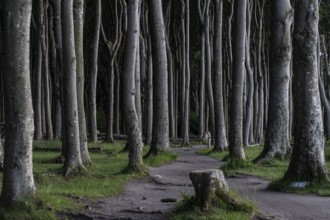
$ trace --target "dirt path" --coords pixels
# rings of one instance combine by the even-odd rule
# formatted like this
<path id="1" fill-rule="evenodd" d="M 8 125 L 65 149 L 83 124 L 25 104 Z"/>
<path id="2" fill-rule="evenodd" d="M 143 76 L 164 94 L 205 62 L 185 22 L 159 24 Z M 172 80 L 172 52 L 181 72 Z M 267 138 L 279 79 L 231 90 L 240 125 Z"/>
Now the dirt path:
<path id="1" fill-rule="evenodd" d="M 88 209 L 76 215 L 72 216 L 73 219 L 100 219 L 133 220 L 156 220 L 168 219 L 170 213 L 177 204 L 181 197 L 181 193 L 193 194 L 193 188 L 189 176 L 189 171 L 199 169 L 218 168 L 221 162 L 207 156 L 201 156 L 195 152 L 202 146 L 195 146 L 192 148 L 185 148 L 175 149 L 180 155 L 177 161 L 158 168 L 150 168 L 150 177 L 142 178 L 128 183 L 125 187 L 125 193 L 119 196 L 100 200 L 88 205 Z M 326 219 L 330 219 L 330 198 L 319 197 L 310 195 L 305 196 L 283 193 L 278 193 L 265 190 L 268 182 L 251 176 L 239 176 L 239 178 L 231 178 L 227 179 L 229 186 L 244 196 L 255 200 L 258 208 L 270 219 L 313 219 L 317 220 Z"/>

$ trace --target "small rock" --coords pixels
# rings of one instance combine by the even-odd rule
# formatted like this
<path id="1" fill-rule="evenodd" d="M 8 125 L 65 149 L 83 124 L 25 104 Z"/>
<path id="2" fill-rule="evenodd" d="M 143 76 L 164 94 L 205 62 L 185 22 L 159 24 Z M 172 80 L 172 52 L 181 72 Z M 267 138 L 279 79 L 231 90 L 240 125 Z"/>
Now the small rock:
<path id="1" fill-rule="evenodd" d="M 142 200 L 147 200 L 147 198 L 145 197 L 143 197 Z"/>

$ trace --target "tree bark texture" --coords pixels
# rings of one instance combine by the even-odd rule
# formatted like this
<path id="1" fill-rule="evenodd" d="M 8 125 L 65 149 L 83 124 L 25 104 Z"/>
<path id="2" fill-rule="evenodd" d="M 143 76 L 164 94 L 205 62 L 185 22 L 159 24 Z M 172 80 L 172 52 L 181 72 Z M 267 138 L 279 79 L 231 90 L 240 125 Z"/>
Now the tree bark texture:
<path id="1" fill-rule="evenodd" d="M 62 2 L 62 18 L 63 22 L 62 27 L 62 31 L 63 47 L 65 48 L 63 51 L 63 98 L 63 112 L 66 112 L 63 116 L 65 130 L 63 139 L 64 146 L 65 151 L 64 153 L 65 161 L 63 169 L 63 174 L 66 176 L 86 168 L 82 165 L 80 149 L 79 122 L 78 115 L 77 92 L 77 83 L 76 72 L 77 66 L 75 45 L 74 38 L 73 8 L 73 0 L 66 0 Z"/>
<path id="2" fill-rule="evenodd" d="M 98 66 L 99 41 L 100 32 L 101 20 L 101 0 L 96 0 L 95 22 L 94 31 L 92 56 L 91 63 L 90 84 L 90 96 L 89 100 L 90 114 L 89 112 L 90 118 L 90 129 L 91 139 L 94 143 L 98 141 L 97 134 L 97 109 L 96 102 L 97 88 Z"/>
<path id="3" fill-rule="evenodd" d="M 246 12 L 247 0 L 241 0 L 239 1 L 235 1 L 234 5 L 235 23 L 235 35 L 233 53 L 233 71 L 232 92 L 231 107 L 230 118 L 229 141 L 229 149 L 230 157 L 233 159 L 245 160 L 245 156 L 243 148 L 243 143 L 242 136 L 243 131 L 242 127 L 243 121 L 243 90 L 244 74 L 245 54 L 246 20 Z"/>
<path id="4" fill-rule="evenodd" d="M 54 34 L 56 50 L 56 60 L 57 64 L 56 69 L 57 74 L 56 79 L 57 77 L 58 83 L 54 89 L 57 89 L 56 94 L 54 102 L 55 103 L 54 124 L 54 137 L 59 139 L 62 135 L 62 98 L 63 92 L 62 88 L 63 66 L 63 62 L 62 39 L 62 32 L 61 5 L 61 0 L 50 0 L 50 3 L 52 6 L 54 14 Z"/>
<path id="5" fill-rule="evenodd" d="M 273 2 L 272 9 L 273 24 L 272 25 L 272 43 L 271 47 L 272 53 L 270 71 L 270 98 L 268 120 L 265 143 L 264 148 L 262 152 L 255 161 L 264 160 L 283 159 L 290 154 L 289 125 L 289 88 L 292 52 L 291 33 L 291 25 L 293 21 L 293 10 L 290 3 L 290 0 L 279 0 Z"/>
<path id="6" fill-rule="evenodd" d="M 293 61 L 294 85 L 294 98 L 295 102 L 294 115 L 294 144 L 293 151 L 289 167 L 283 179 L 286 181 L 317 181 L 328 180 L 327 171 L 325 164 L 324 151 L 324 137 L 321 107 L 318 80 L 318 57 L 317 50 L 319 11 L 318 0 L 302 0 L 295 3 L 295 24 L 293 38 Z"/>
<path id="7" fill-rule="evenodd" d="M 215 13 L 214 28 L 214 64 L 213 62 L 214 70 L 214 101 L 215 131 L 214 135 L 215 139 L 214 147 L 214 151 L 222 151 L 227 145 L 227 141 L 224 116 L 223 101 L 224 94 L 223 93 L 223 80 L 222 63 L 223 65 L 222 58 L 222 28 L 223 4 L 222 0 L 214 0 L 214 9 Z"/>
<path id="8" fill-rule="evenodd" d="M 162 6 L 162 0 L 149 0 L 150 18 L 150 31 L 152 46 L 153 70 L 153 117 L 157 120 L 153 120 L 153 124 L 152 139 L 150 153 L 155 154 L 162 151 L 168 151 L 170 146 L 169 143 L 169 123 L 168 100 L 168 79 L 167 58 L 166 49 L 165 34 L 165 30 Z"/>
<path id="9" fill-rule="evenodd" d="M 125 124 L 127 135 L 127 144 L 129 152 L 129 160 L 128 167 L 125 169 L 129 172 L 144 172 L 144 168 L 142 158 L 143 141 L 142 140 L 142 133 L 140 129 L 138 118 L 135 105 L 135 72 L 136 56 L 137 46 L 139 42 L 139 8 L 140 0 L 127 0 L 128 9 L 128 25 L 126 35 L 126 43 L 124 55 L 123 74 L 124 74 L 123 79 L 124 88 L 123 89 Z"/>
<path id="10" fill-rule="evenodd" d="M 88 150 L 87 141 L 86 119 L 85 114 L 84 93 L 85 95 L 84 86 L 85 79 L 84 68 L 84 64 L 83 41 L 84 7 L 84 0 L 74 0 L 73 4 L 74 20 L 75 50 L 77 61 L 76 60 L 77 66 L 77 98 L 78 112 L 79 126 L 80 148 L 81 160 L 84 165 L 90 165 L 91 161 Z"/>
<path id="11" fill-rule="evenodd" d="M 14 1 L 10 0 L 5 0 L 2 7 L 3 43 L 3 61 L 5 96 L 6 134 L 5 143 L 4 168 L 1 198 L 2 205 L 10 205 L 11 203 L 36 194 L 36 191 L 33 174 L 32 153 L 32 147 L 34 128 L 34 124 L 30 80 L 30 30 L 32 3 L 31 0 Z"/>

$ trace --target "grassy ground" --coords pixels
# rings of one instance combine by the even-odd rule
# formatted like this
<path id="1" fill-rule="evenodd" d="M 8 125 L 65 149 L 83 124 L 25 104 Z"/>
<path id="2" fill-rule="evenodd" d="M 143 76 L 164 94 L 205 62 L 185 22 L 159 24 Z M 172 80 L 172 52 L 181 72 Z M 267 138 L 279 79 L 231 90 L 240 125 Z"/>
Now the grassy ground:
<path id="1" fill-rule="evenodd" d="M 256 176 L 272 181 L 271 188 L 275 190 L 279 190 L 283 191 L 303 193 L 315 193 L 322 196 L 330 196 L 330 183 L 315 184 L 311 184 L 304 189 L 296 189 L 291 187 L 287 184 L 284 184 L 278 181 L 283 177 L 288 167 L 289 160 L 284 160 L 280 161 L 276 160 L 268 163 L 258 164 L 254 165 L 251 161 L 257 157 L 262 151 L 262 146 L 256 146 L 258 147 L 244 148 L 247 160 L 247 161 L 243 163 L 238 163 L 234 161 L 231 161 L 226 165 L 221 168 L 227 176 L 233 176 L 237 174 L 243 174 Z M 209 149 L 203 149 L 199 151 L 199 153 L 213 157 L 222 160 L 228 155 L 228 151 L 218 153 L 214 153 Z M 327 144 L 325 148 L 325 154 L 327 165 L 328 170 L 330 170 L 330 144 Z"/>
<path id="2" fill-rule="evenodd" d="M 54 161 L 60 154 L 61 141 L 39 141 L 34 143 L 34 147 L 40 148 L 38 151 L 33 152 L 34 173 L 37 190 L 40 201 L 36 203 L 32 203 L 27 201 L 17 205 L 18 209 L 12 210 L 0 210 L 0 215 L 8 219 L 28 219 L 42 219 L 55 219 L 54 213 L 59 212 L 72 211 L 80 209 L 85 205 L 81 202 L 87 199 L 93 199 L 112 196 L 119 194 L 123 191 L 124 184 L 129 180 L 140 176 L 134 175 L 122 174 L 121 171 L 127 166 L 127 153 L 119 153 L 124 146 L 124 142 L 117 142 L 113 144 L 100 143 L 94 144 L 89 144 L 89 147 L 101 147 L 103 152 L 95 153 L 90 153 L 91 158 L 93 163 L 92 167 L 88 168 L 89 173 L 85 176 L 69 178 L 64 178 L 57 173 L 62 166 Z M 177 155 L 173 153 L 165 153 L 155 157 L 148 158 L 144 162 L 146 166 L 159 166 L 165 163 L 176 159 Z M 58 148 L 58 151 L 41 151 L 40 149 L 49 148 L 54 149 Z M 2 175 L 0 175 L 0 181 L 2 184 Z M 145 153 L 149 148 L 145 147 Z M 18 210 L 23 210 L 23 212 L 18 212 Z"/>
<path id="3" fill-rule="evenodd" d="M 230 196 L 240 203 L 240 208 L 235 208 L 227 203 L 221 200 L 215 201 L 211 209 L 206 211 L 199 208 L 195 203 L 195 198 L 193 197 L 183 195 L 183 199 L 181 200 L 179 205 L 173 213 L 171 217 L 172 220 L 246 220 L 250 219 L 255 214 L 256 210 L 255 204 L 251 201 L 243 200 L 236 194 L 230 191 Z"/>

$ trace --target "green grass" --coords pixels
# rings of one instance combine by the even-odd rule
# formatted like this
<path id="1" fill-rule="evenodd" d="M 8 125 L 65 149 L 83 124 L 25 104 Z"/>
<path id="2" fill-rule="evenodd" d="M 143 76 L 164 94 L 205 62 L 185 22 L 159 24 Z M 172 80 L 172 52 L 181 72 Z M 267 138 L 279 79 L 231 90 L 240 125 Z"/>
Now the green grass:
<path id="1" fill-rule="evenodd" d="M 225 165 L 221 167 L 221 168 L 227 176 L 234 176 L 237 174 L 243 174 L 256 176 L 268 180 L 272 181 L 270 188 L 275 190 L 279 190 L 288 192 L 305 193 L 314 193 L 323 196 L 330 196 L 330 183 L 322 183 L 318 184 L 312 183 L 304 189 L 295 189 L 289 186 L 292 183 L 283 183 L 279 181 L 284 175 L 287 169 L 289 164 L 289 160 L 275 160 L 270 162 L 259 164 L 253 164 L 251 161 L 257 157 L 262 151 L 262 146 L 256 146 L 258 147 L 245 148 L 245 153 L 247 160 L 246 162 L 230 161 Z M 216 158 L 220 160 L 225 159 L 228 155 L 228 151 L 214 153 L 212 150 L 204 148 L 199 151 L 200 154 L 207 155 Z M 327 169 L 330 170 L 330 144 L 328 143 L 325 148 L 325 154 Z"/>
<path id="2" fill-rule="evenodd" d="M 0 210 L 0 215 L 8 219 L 13 213 L 22 213 L 21 218 L 15 214 L 14 219 L 53 219 L 55 212 L 59 212 L 72 211 L 82 209 L 84 205 L 82 201 L 88 199 L 88 200 L 117 195 L 123 191 L 124 184 L 128 181 L 139 176 L 135 174 L 123 174 L 122 172 L 127 165 L 128 159 L 127 153 L 118 153 L 124 148 L 124 142 L 117 142 L 113 144 L 102 143 L 88 144 L 89 147 L 102 147 L 102 153 L 90 153 L 91 158 L 93 165 L 88 168 L 88 174 L 84 176 L 80 176 L 65 178 L 58 172 L 63 164 L 57 164 L 54 159 L 60 155 L 61 141 L 37 141 L 32 145 L 40 149 L 33 152 L 34 172 L 35 180 L 39 198 L 41 199 L 43 206 L 37 205 L 28 201 L 22 203 L 27 207 L 21 209 L 23 212 L 17 212 L 17 210 Z M 145 166 L 159 166 L 163 164 L 176 159 L 177 155 L 171 152 L 167 152 L 155 157 L 151 157 L 145 161 Z M 58 148 L 58 152 L 54 151 L 43 151 L 39 148 Z M 144 152 L 148 152 L 148 147 L 145 147 Z"/>
<path id="3" fill-rule="evenodd" d="M 220 199 L 214 202 L 213 206 L 207 211 L 203 210 L 196 205 L 195 198 L 190 196 L 184 195 L 178 206 L 174 211 L 171 217 L 172 220 L 246 220 L 251 219 L 251 216 L 255 214 L 256 208 L 255 204 L 251 201 L 243 200 L 236 194 L 230 191 L 230 196 L 236 200 L 240 204 L 240 208 L 235 208 L 229 205 Z"/>

